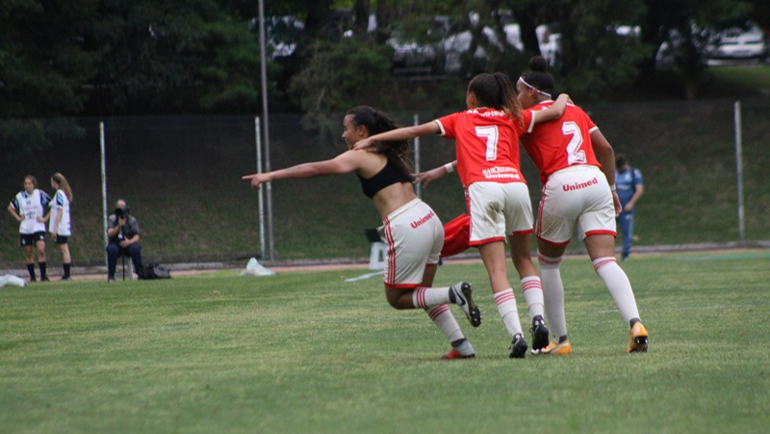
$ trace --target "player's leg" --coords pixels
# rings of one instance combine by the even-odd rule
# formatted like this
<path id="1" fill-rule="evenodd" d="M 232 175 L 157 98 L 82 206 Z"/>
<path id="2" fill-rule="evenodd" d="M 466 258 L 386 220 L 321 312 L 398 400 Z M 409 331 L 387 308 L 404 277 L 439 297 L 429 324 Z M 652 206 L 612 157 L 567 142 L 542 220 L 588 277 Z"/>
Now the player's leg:
<path id="1" fill-rule="evenodd" d="M 546 315 L 553 341 L 539 352 L 549 354 L 571 354 L 571 345 L 568 339 L 564 300 L 564 288 L 560 272 L 560 266 L 564 252 L 572 237 L 576 218 L 582 208 L 582 201 L 578 192 L 565 190 L 562 185 L 573 185 L 578 179 L 574 176 L 582 176 L 569 170 L 554 173 L 544 187 L 537 215 L 536 228 L 539 270 L 543 289 Z"/>
<path id="2" fill-rule="evenodd" d="M 479 324 L 480 315 L 468 292 L 465 298 L 461 298 L 454 288 L 432 288 L 443 243 L 444 232 L 439 219 L 426 204 L 421 202 L 412 208 L 395 215 L 389 215 L 385 222 L 384 231 L 385 239 L 389 246 L 384 277 L 387 300 L 394 308 L 401 309 L 424 308 L 431 319 L 447 338 L 453 349 L 443 357 L 448 359 L 474 357 L 475 351 L 463 334 L 447 303 L 464 304 L 466 309 L 473 305 Z M 434 215 L 416 227 L 412 227 L 410 222 L 421 219 L 426 215 Z"/>
<path id="3" fill-rule="evenodd" d="M 542 282 L 545 302 L 545 310 L 553 339 L 547 346 L 539 351 L 533 350 L 533 354 L 553 354 L 557 355 L 572 354 L 571 345 L 568 339 L 566 319 L 564 304 L 564 288 L 560 273 L 560 266 L 565 249 L 565 245 L 555 245 L 538 238 L 538 260 Z"/>
<path id="4" fill-rule="evenodd" d="M 512 340 L 512 346 L 511 357 L 520 358 L 526 353 L 527 343 L 523 336 L 522 328 L 518 314 L 517 303 L 510 283 L 508 279 L 508 264 L 505 252 L 505 242 L 508 225 L 506 203 L 508 202 L 510 193 L 503 184 L 487 182 L 476 182 L 469 186 L 467 194 L 468 206 L 471 222 L 470 245 L 478 247 L 480 254 L 488 275 L 499 314 Z"/>
<path id="5" fill-rule="evenodd" d="M 515 234 L 508 237 L 512 261 L 519 275 L 523 293 L 532 325 L 531 327 L 532 345 L 533 350 L 538 350 L 546 346 L 549 340 L 549 333 L 544 320 L 544 296 L 540 277 L 532 260 L 531 243 L 531 232 L 523 234 Z"/>
<path id="6" fill-rule="evenodd" d="M 479 250 L 490 280 L 494 299 L 500 316 L 512 340 L 510 358 L 524 358 L 528 345 L 523 336 L 523 331 L 518 312 L 516 299 L 508 279 L 508 265 L 505 253 L 505 247 L 503 241 L 498 241 L 478 246 Z"/>
<path id="7" fill-rule="evenodd" d="M 20 243 L 22 248 L 22 252 L 24 257 L 26 266 L 30 277 L 30 281 L 32 282 L 36 281 L 36 278 L 34 266 L 34 258 L 33 247 L 31 237 L 22 235 L 20 237 Z"/>
<path id="8" fill-rule="evenodd" d="M 548 330 L 543 319 L 544 311 L 544 301 L 541 280 L 532 258 L 531 242 L 533 229 L 533 221 L 531 200 L 528 188 L 525 183 L 510 183 L 503 186 L 506 195 L 505 206 L 506 231 L 508 243 L 513 264 L 517 271 L 530 318 L 531 324 L 532 345 L 533 349 L 539 349 L 548 345 Z"/>
<path id="9" fill-rule="evenodd" d="M 57 240 L 55 242 L 57 243 L 57 247 L 60 252 L 62 256 L 62 261 L 63 271 L 62 280 L 70 280 L 71 261 L 71 257 L 67 241 L 67 237 L 57 236 Z"/>
<path id="10" fill-rule="evenodd" d="M 45 239 L 44 232 L 40 232 L 35 234 L 35 244 L 37 257 L 41 275 L 40 280 L 43 281 L 48 281 L 47 272 L 47 262 L 45 250 Z"/>
<path id="11" fill-rule="evenodd" d="M 597 274 L 603 280 L 624 320 L 629 325 L 631 338 L 627 352 L 646 351 L 648 335 L 645 328 L 641 323 L 635 298 L 629 279 L 617 262 L 614 256 L 614 238 L 610 235 L 588 235 L 584 241 Z"/>
<path id="12" fill-rule="evenodd" d="M 475 350 L 468 339 L 465 336 L 455 318 L 452 314 L 447 304 L 442 304 L 425 309 L 431 320 L 446 337 L 453 349 L 442 356 L 442 359 L 449 360 L 475 357 Z M 424 287 L 431 287 L 438 267 L 435 263 L 426 265 L 424 277 L 422 283 Z"/>

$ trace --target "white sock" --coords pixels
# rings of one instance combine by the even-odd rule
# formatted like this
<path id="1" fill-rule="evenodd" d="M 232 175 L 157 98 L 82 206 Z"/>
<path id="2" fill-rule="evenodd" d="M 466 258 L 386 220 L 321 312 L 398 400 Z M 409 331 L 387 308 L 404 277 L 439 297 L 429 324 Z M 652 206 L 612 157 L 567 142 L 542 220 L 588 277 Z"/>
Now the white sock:
<path id="1" fill-rule="evenodd" d="M 638 311 L 633 291 L 629 280 L 626 274 L 617 263 L 615 257 L 598 258 L 593 262 L 596 272 L 604 282 L 614 300 L 624 319 L 627 325 L 634 318 L 639 318 Z"/>
<path id="2" fill-rule="evenodd" d="M 440 304 L 438 305 L 426 310 L 427 314 L 436 325 L 445 335 L 450 343 L 465 338 L 455 318 L 452 314 L 448 305 L 446 304 Z"/>
<path id="3" fill-rule="evenodd" d="M 439 304 L 450 303 L 449 287 L 441 287 L 437 288 L 429 287 L 418 287 L 413 292 L 413 305 L 417 308 L 428 308 L 439 305 Z"/>
<path id="4" fill-rule="evenodd" d="M 522 329 L 518 313 L 516 301 L 513 290 L 510 288 L 494 294 L 494 298 L 497 305 L 499 313 L 511 337 L 516 335 L 522 333 Z"/>
<path id="5" fill-rule="evenodd" d="M 545 302 L 545 309 L 549 326 L 554 340 L 558 342 L 560 338 L 567 335 L 567 328 L 564 307 L 564 291 L 559 269 L 562 257 L 554 258 L 546 257 L 538 252 L 538 260 L 543 291 Z"/>
<path id="6" fill-rule="evenodd" d="M 544 316 L 544 297 L 540 276 L 527 276 L 520 280 L 525 300 L 527 304 L 530 319 L 533 319 L 537 316 Z"/>

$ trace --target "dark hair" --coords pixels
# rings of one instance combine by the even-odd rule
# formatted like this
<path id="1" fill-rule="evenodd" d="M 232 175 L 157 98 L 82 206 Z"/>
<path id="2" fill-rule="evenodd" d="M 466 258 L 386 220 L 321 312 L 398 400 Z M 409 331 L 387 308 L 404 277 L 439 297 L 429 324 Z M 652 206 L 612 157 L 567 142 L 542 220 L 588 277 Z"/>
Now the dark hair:
<path id="1" fill-rule="evenodd" d="M 545 59 L 540 56 L 535 56 L 530 59 L 529 64 L 530 70 L 522 73 L 520 77 L 528 84 L 540 91 L 548 93 L 552 93 L 555 86 L 555 83 L 552 75 L 547 72 L 548 65 Z"/>
<path id="2" fill-rule="evenodd" d="M 615 155 L 616 168 L 621 167 L 628 163 L 628 161 L 627 156 L 621 153 L 619 153 Z"/>
<path id="3" fill-rule="evenodd" d="M 35 188 L 39 187 L 38 186 L 38 183 L 37 179 L 33 176 L 32 175 L 28 175 L 24 177 L 25 182 L 27 179 L 31 180 Z"/>
<path id="4" fill-rule="evenodd" d="M 468 85 L 468 93 L 472 93 L 476 96 L 479 106 L 484 107 L 489 107 L 505 111 L 508 114 L 519 121 L 521 121 L 521 114 L 522 108 L 512 84 L 506 75 L 500 72 L 491 74 L 487 73 L 482 73 L 475 76 Z"/>
<path id="5" fill-rule="evenodd" d="M 352 123 L 356 126 L 364 126 L 370 136 L 398 128 L 399 126 L 398 122 L 386 113 L 377 110 L 369 106 L 357 106 L 347 111 L 346 116 L 350 114 Z M 411 176 L 411 165 L 408 159 L 409 143 L 407 140 L 398 140 L 396 141 L 377 141 L 372 145 L 372 149 L 377 153 L 385 155 L 389 161 L 405 173 Z"/>

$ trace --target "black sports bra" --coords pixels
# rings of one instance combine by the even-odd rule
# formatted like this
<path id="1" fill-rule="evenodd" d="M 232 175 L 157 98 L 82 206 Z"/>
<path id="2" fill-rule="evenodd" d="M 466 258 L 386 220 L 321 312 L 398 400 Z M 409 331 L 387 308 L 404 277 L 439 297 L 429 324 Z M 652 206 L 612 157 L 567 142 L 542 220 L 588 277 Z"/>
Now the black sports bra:
<path id="1" fill-rule="evenodd" d="M 396 183 L 406 182 L 411 183 L 412 181 L 412 177 L 404 173 L 395 165 L 389 160 L 380 172 L 369 178 L 358 177 L 361 183 L 364 194 L 371 199 L 379 191 L 386 187 Z"/>

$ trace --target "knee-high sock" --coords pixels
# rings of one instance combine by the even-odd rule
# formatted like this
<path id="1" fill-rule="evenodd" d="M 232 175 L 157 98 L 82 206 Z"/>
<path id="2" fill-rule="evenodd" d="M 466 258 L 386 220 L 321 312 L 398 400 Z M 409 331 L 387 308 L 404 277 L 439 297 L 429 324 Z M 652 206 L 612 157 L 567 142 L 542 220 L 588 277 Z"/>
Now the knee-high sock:
<path id="1" fill-rule="evenodd" d="M 633 291 L 629 280 L 626 274 L 617 263 L 615 257 L 602 257 L 593 261 L 596 272 L 604 282 L 615 302 L 626 323 L 629 324 L 632 319 L 639 318 L 639 315 Z"/>
<path id="2" fill-rule="evenodd" d="M 494 294 L 494 299 L 498 307 L 499 313 L 503 321 L 510 336 L 513 337 L 514 335 L 522 333 L 522 328 L 518 314 L 517 305 L 513 290 L 510 288 Z"/>
<path id="3" fill-rule="evenodd" d="M 436 288 L 430 287 L 424 287 L 422 286 L 417 288 L 413 291 L 412 300 L 415 308 L 423 308 L 423 309 L 451 302 L 449 293 L 450 293 L 449 287 L 440 287 Z"/>
<path id="4" fill-rule="evenodd" d="M 552 334 L 557 341 L 567 336 L 567 327 L 564 306 L 564 291 L 559 269 L 562 258 L 551 258 L 538 253 L 538 258 L 545 302 L 545 309 L 547 318 Z"/>
<path id="5" fill-rule="evenodd" d="M 544 297 L 540 276 L 529 276 L 521 279 L 521 284 L 525 300 L 527 304 L 530 319 L 533 319 L 537 316 L 544 316 Z"/>
<path id="6" fill-rule="evenodd" d="M 448 305 L 446 304 L 440 304 L 427 309 L 425 310 L 430 318 L 448 339 L 450 343 L 465 338 L 455 318 L 452 314 Z"/>

